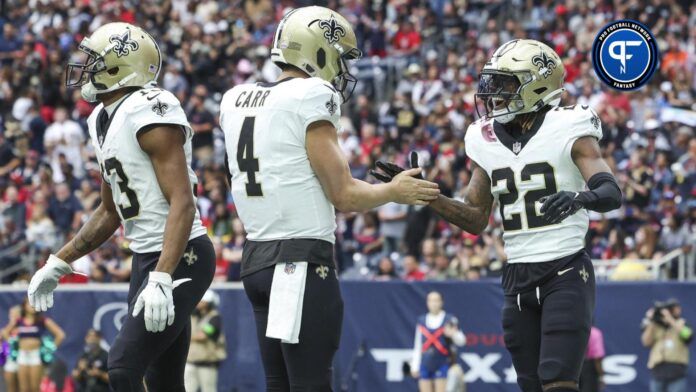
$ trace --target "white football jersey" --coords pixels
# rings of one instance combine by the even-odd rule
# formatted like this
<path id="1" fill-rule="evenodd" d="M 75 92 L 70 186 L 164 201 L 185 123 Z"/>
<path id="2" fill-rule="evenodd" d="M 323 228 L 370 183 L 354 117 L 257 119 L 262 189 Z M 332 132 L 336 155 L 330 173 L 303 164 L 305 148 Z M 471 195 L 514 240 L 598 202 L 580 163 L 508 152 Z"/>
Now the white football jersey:
<path id="1" fill-rule="evenodd" d="M 500 210 L 504 228 L 504 245 L 509 263 L 523 263 L 546 262 L 570 255 L 584 248 L 589 221 L 587 211 L 582 209 L 558 224 L 550 224 L 544 220 L 540 211 L 541 199 L 561 191 L 582 192 L 586 186 L 584 179 L 571 156 L 572 145 L 580 137 L 591 136 L 600 139 L 602 135 L 600 119 L 588 106 L 572 106 L 552 109 L 543 117 L 538 118 L 531 131 L 518 139 L 511 138 L 501 124 L 489 119 L 478 120 L 468 128 L 465 138 L 466 154 L 487 173 L 491 182 L 491 192 Z"/>
<path id="2" fill-rule="evenodd" d="M 224 132 L 230 172 L 232 179 L 232 194 L 240 217 L 251 241 L 264 241 L 301 238 L 318 239 L 335 242 L 335 212 L 309 162 L 305 145 L 307 126 L 321 120 L 329 121 L 338 129 L 341 99 L 333 86 L 318 78 L 291 78 L 273 83 L 262 83 L 238 85 L 226 92 L 221 103 L 220 125 Z"/>
<path id="3" fill-rule="evenodd" d="M 137 137 L 138 132 L 145 127 L 155 124 L 172 124 L 181 126 L 186 135 L 184 148 L 188 165 L 188 173 L 191 184 L 195 187 L 198 181 L 191 167 L 191 143 L 192 131 L 178 99 L 168 91 L 157 88 L 147 88 L 131 93 L 119 103 L 108 120 L 99 126 L 99 117 L 103 110 L 103 104 L 98 105 L 88 118 L 89 133 L 102 173 L 103 178 L 111 187 L 112 195 L 132 251 L 138 253 L 158 252 L 162 250 L 165 225 L 169 212 L 169 205 L 160 188 L 149 156 L 141 149 Z M 189 239 L 198 237 L 206 233 L 197 210 Z"/>

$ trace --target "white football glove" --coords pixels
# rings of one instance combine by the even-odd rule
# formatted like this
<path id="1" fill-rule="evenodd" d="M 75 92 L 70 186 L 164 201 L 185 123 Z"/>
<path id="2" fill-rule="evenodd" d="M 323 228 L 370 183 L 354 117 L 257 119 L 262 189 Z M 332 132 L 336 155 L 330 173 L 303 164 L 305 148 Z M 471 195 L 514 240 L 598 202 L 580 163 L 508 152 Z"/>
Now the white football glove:
<path id="1" fill-rule="evenodd" d="M 51 254 L 43 267 L 36 271 L 31 280 L 28 287 L 28 299 L 31 306 L 37 311 L 42 312 L 47 310 L 53 306 L 53 292 L 56 288 L 59 280 L 62 276 L 73 273 L 73 271 L 69 264 L 52 254 Z"/>
<path id="2" fill-rule="evenodd" d="M 151 271 L 149 274 L 147 286 L 141 292 L 136 301 L 133 311 L 132 316 L 136 318 L 144 307 L 144 318 L 146 330 L 150 332 L 162 332 L 166 327 L 171 325 L 174 321 L 175 317 L 174 305 L 172 292 L 174 288 L 185 282 L 192 280 L 190 279 L 180 279 L 173 282 L 171 275 L 165 272 Z"/>

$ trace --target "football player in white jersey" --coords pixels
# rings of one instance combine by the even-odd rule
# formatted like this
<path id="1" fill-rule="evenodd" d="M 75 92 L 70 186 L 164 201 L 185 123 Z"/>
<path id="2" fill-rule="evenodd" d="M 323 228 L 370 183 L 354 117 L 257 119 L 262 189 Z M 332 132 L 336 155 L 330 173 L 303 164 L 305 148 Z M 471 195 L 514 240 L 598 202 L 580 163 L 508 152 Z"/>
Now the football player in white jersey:
<path id="1" fill-rule="evenodd" d="M 487 226 L 493 202 L 498 204 L 503 223 L 507 263 L 503 276 L 504 299 L 503 322 L 505 343 L 512 356 L 520 388 L 525 392 L 563 392 L 578 391 L 578 381 L 591 326 L 595 302 L 595 285 L 592 263 L 584 249 L 589 220 L 587 210 L 605 212 L 621 207 L 621 192 L 608 166 L 602 158 L 598 142 L 602 135 L 599 117 L 591 108 L 584 106 L 559 107 L 563 87 L 564 67 L 558 55 L 546 45 L 534 40 L 513 40 L 501 46 L 483 68 L 476 97 L 485 112 L 468 128 L 465 138 L 466 152 L 471 161 L 472 176 L 462 201 L 441 197 L 429 205 L 448 221 L 469 232 L 478 234 Z M 402 169 L 381 165 L 388 178 Z"/>
<path id="2" fill-rule="evenodd" d="M 44 311 L 53 306 L 53 292 L 61 276 L 72 273 L 70 263 L 96 249 L 122 224 L 134 255 L 128 297 L 129 311 L 110 350 L 108 364 L 110 386 L 117 392 L 144 391 L 143 377 L 149 391 L 185 392 L 183 376 L 190 337 L 190 315 L 212 281 L 215 265 L 214 249 L 199 218 L 194 190 L 197 179 L 191 168 L 191 128 L 177 98 L 169 92 L 153 87 L 161 67 L 161 53 L 155 40 L 144 29 L 125 23 L 110 23 L 101 27 L 81 42 L 79 48 L 85 55 L 82 62 L 69 64 L 66 71 L 67 87 L 80 86 L 84 99 L 99 103 L 88 119 L 90 137 L 102 172 L 101 203 L 76 235 L 35 273 L 28 288 L 29 301 L 37 310 Z"/>
<path id="3" fill-rule="evenodd" d="M 247 294 L 254 308 L 258 338 L 265 370 L 268 391 L 331 391 L 331 361 L 339 343 L 343 309 L 333 257 L 336 227 L 334 206 L 341 211 L 363 211 L 390 202 L 426 205 L 440 194 L 436 184 L 415 178 L 421 169 L 410 170 L 398 176 L 389 184 L 369 184 L 351 177 L 348 164 L 338 144 L 337 132 L 342 102 L 351 94 L 355 80 L 348 72 L 347 61 L 361 57 L 351 25 L 338 13 L 324 7 L 303 7 L 289 12 L 279 23 L 271 51 L 271 59 L 283 70 L 276 82 L 238 85 L 226 92 L 221 103 L 220 123 L 225 135 L 234 201 L 248 235 L 243 254 L 241 274 Z"/>

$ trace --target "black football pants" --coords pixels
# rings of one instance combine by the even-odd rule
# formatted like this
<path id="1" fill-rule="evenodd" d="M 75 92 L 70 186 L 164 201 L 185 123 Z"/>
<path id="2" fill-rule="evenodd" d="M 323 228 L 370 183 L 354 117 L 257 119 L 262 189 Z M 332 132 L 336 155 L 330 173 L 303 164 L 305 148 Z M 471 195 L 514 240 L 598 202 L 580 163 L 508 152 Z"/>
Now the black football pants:
<path id="1" fill-rule="evenodd" d="M 505 344 L 511 355 L 517 374 L 518 384 L 523 392 L 542 392 L 542 385 L 570 381 L 578 383 L 591 327 L 595 303 L 595 279 L 592 263 L 586 252 L 582 251 L 560 271 L 536 289 L 515 295 L 506 295 L 503 310 L 503 327 Z"/>
<path id="2" fill-rule="evenodd" d="M 184 392 L 184 371 L 191 335 L 191 315 L 200 300 L 212 281 L 215 269 L 215 253 L 210 239 L 205 235 L 189 241 L 185 252 L 194 251 L 186 258 L 181 260 L 172 277 L 173 280 L 191 277 L 191 281 L 184 283 L 172 291 L 175 308 L 175 322 L 157 334 L 145 330 L 144 311 L 140 312 L 137 318 L 132 317 L 133 307 L 140 293 L 146 286 L 149 272 L 154 269 L 159 259 L 160 252 L 138 254 L 134 254 L 128 299 L 128 314 L 124 317 L 123 325 L 109 352 L 108 361 L 109 379 L 112 390 L 116 392 L 144 392 L 143 378 L 149 392 Z"/>
<path id="3" fill-rule="evenodd" d="M 243 282 L 246 293 L 253 307 L 256 323 L 258 340 L 266 378 L 266 391 L 271 392 L 331 392 L 332 362 L 339 345 L 343 314 L 343 303 L 335 269 L 309 263 L 307 273 L 300 332 L 298 344 L 285 344 L 278 339 L 266 338 L 266 332 L 271 288 L 274 272 L 274 267 L 265 268 L 243 278 Z"/>

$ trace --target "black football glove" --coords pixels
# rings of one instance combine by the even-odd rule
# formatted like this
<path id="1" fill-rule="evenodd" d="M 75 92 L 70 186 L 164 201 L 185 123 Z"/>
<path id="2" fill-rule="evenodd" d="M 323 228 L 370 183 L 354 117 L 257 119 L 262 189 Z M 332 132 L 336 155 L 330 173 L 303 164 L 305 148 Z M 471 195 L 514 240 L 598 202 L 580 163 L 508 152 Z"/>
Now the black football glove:
<path id="1" fill-rule="evenodd" d="M 544 219 L 551 224 L 556 224 L 561 222 L 565 219 L 584 207 L 583 203 L 578 197 L 581 193 L 565 191 L 562 191 L 539 200 L 543 203 L 540 209 Z"/>
<path id="2" fill-rule="evenodd" d="M 376 163 L 376 167 L 380 169 L 384 173 L 381 173 L 375 170 L 370 170 L 370 174 L 377 179 L 382 182 L 386 183 L 390 182 L 394 177 L 406 169 L 390 162 L 384 162 L 378 160 Z M 410 168 L 418 168 L 418 156 L 417 152 L 413 151 L 410 154 Z M 415 177 L 419 179 L 423 179 L 422 172 Z"/>

